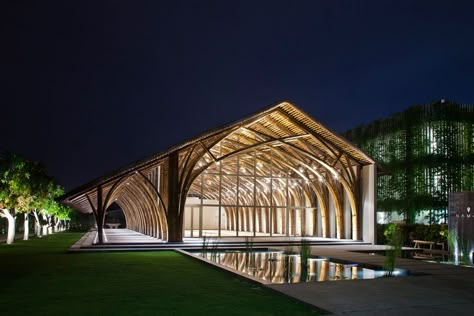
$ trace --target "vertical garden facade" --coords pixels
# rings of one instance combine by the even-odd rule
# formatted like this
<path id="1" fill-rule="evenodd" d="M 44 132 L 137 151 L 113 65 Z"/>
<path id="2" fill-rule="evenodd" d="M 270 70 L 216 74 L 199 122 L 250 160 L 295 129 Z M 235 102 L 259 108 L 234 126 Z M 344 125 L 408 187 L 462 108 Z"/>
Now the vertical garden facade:
<path id="1" fill-rule="evenodd" d="M 344 135 L 379 162 L 383 171 L 377 179 L 377 215 L 379 223 L 403 219 L 407 222 L 442 223 L 447 221 L 448 196 L 450 192 L 474 191 L 474 105 L 463 105 L 441 100 L 430 104 L 413 106 L 404 111 L 391 116 L 347 131 Z"/>

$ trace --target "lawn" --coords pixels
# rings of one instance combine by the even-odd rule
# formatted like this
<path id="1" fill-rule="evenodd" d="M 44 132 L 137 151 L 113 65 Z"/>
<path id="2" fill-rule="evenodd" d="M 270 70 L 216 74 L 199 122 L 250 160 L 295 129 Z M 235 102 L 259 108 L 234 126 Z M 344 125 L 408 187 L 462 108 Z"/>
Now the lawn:
<path id="1" fill-rule="evenodd" d="M 318 315 L 317 311 L 309 306 L 298 302 L 283 295 L 236 277 L 232 274 L 171 251 L 153 252 L 67 253 L 68 247 L 80 238 L 81 234 L 64 232 L 43 238 L 26 241 L 18 241 L 13 245 L 1 244 L 0 249 L 0 303 L 1 313 L 5 315 L 85 315 L 89 314 L 128 315 L 278 315 Z"/>

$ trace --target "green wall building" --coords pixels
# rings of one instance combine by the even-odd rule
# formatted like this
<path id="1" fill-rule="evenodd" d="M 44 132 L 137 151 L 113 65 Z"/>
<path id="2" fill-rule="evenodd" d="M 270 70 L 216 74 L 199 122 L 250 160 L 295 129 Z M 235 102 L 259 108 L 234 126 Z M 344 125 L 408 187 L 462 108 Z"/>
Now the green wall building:
<path id="1" fill-rule="evenodd" d="M 383 171 L 379 176 L 377 182 L 377 218 L 380 223 L 405 219 L 409 223 L 417 222 L 430 223 L 442 223 L 447 221 L 448 196 L 450 192 L 474 191 L 474 105 L 463 105 L 443 100 L 429 104 L 413 106 L 390 117 L 359 126 L 344 133 L 346 137 L 379 162 Z"/>

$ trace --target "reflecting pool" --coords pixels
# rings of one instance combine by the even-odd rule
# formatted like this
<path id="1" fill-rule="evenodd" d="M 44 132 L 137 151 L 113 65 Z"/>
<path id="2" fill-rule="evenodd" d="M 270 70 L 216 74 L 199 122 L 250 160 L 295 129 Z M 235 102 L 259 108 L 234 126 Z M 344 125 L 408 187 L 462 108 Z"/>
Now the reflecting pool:
<path id="1" fill-rule="evenodd" d="M 357 263 L 345 262 L 327 258 L 313 257 L 307 258 L 305 265 L 301 258 L 300 254 L 290 254 L 283 251 L 246 251 L 228 250 L 222 251 L 192 252 L 194 254 L 221 265 L 258 279 L 272 283 L 287 283 L 310 282 L 331 281 L 365 279 L 372 279 L 385 276 L 385 272 L 383 269 L 377 270 L 367 268 Z M 406 271 L 396 269 L 393 275 L 396 276 L 406 275 Z"/>

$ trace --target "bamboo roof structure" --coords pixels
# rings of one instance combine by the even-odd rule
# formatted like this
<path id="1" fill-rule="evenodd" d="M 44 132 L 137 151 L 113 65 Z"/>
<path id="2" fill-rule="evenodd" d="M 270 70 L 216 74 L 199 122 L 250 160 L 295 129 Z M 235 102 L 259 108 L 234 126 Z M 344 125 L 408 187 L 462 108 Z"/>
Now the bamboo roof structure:
<path id="1" fill-rule="evenodd" d="M 67 193 L 61 198 L 62 202 L 82 212 L 91 213 L 93 210 L 86 196 L 93 193 L 97 186 L 107 187 L 107 185 L 124 176 L 140 173 L 147 177 L 152 166 L 159 163 L 173 152 L 178 152 L 190 147 L 201 146 L 205 148 L 206 153 L 203 158 L 207 164 L 212 161 L 218 161 L 225 158 L 235 152 L 256 144 L 261 145 L 263 141 L 267 146 L 277 146 L 281 144 L 286 144 L 292 147 L 304 148 L 329 165 L 335 165 L 337 161 L 344 166 L 348 166 L 349 160 L 355 163 L 363 165 L 376 163 L 373 159 L 346 139 L 334 132 L 293 104 L 287 101 L 283 101 L 272 105 L 246 118 L 219 128 L 213 129 L 173 147 L 142 160 L 130 164 L 87 183 Z M 226 134 L 226 140 L 221 153 L 217 153 L 211 148 L 217 139 L 221 139 Z M 343 155 L 350 160 L 341 159 Z"/>
<path id="2" fill-rule="evenodd" d="M 216 129 L 204 133 L 181 144 L 142 160 L 136 162 L 96 179 L 69 192 L 61 198 L 61 202 L 83 212 L 97 214 L 98 210 L 105 210 L 114 202 L 120 205 L 127 218 L 134 218 L 141 223 L 156 222 L 147 234 L 164 236 L 167 232 L 166 223 L 170 221 L 170 209 L 177 207 L 179 214 L 184 208 L 186 196 L 200 196 L 206 198 L 215 198 L 218 186 L 231 186 L 231 177 L 222 177 L 219 183 L 210 181 L 206 184 L 207 196 L 202 196 L 195 181 L 202 172 L 211 172 L 224 161 L 223 172 L 229 174 L 236 173 L 241 175 L 250 169 L 283 174 L 292 173 L 308 183 L 318 182 L 317 186 L 325 185 L 336 200 L 342 200 L 342 189 L 350 193 L 349 201 L 353 210 L 357 213 L 359 178 L 358 171 L 362 165 L 376 164 L 373 159 L 341 136 L 332 131 L 288 101 L 284 101 L 272 105 L 246 118 Z M 169 177 L 176 179 L 175 183 L 169 182 Z M 354 229 L 357 218 L 354 214 Z M 238 164 L 242 170 L 235 170 Z M 141 214 L 139 219 L 136 214 Z"/>

